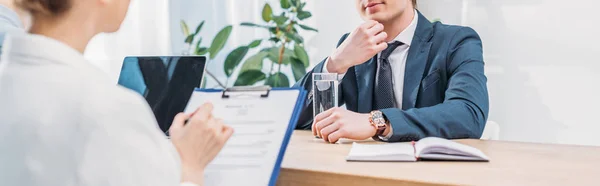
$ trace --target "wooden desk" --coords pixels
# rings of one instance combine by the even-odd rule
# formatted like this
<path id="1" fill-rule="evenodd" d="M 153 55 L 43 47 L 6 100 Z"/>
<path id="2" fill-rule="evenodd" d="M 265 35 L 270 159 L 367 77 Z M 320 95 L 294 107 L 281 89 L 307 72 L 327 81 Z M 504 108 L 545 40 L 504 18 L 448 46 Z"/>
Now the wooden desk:
<path id="1" fill-rule="evenodd" d="M 310 131 L 295 131 L 286 152 L 277 186 L 297 186 L 301 185 L 312 186 L 330 185 L 357 186 L 373 185 L 378 186 L 423 185 L 495 185 L 502 186 L 525 185 L 600 185 L 600 147 L 594 147 L 538 144 L 510 142 L 471 140 L 457 140 L 458 142 L 478 148 L 491 158 L 490 163 L 449 162 L 396 162 L 392 163 L 372 162 L 346 162 L 345 157 L 351 148 L 351 144 L 328 144 L 314 138 Z"/>

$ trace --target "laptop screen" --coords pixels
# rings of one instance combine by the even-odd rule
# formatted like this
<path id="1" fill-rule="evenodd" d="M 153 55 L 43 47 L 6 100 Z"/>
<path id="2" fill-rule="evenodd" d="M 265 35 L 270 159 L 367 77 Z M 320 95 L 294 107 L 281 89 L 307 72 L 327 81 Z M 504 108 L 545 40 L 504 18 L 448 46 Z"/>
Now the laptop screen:
<path id="1" fill-rule="evenodd" d="M 129 57 L 125 58 L 119 77 L 118 84 L 137 92 L 145 98 L 151 108 L 162 131 L 167 132 L 176 114 L 183 112 L 190 98 L 193 91 L 201 85 L 204 70 L 206 63 L 206 58 L 202 56 L 165 56 L 163 57 Z"/>

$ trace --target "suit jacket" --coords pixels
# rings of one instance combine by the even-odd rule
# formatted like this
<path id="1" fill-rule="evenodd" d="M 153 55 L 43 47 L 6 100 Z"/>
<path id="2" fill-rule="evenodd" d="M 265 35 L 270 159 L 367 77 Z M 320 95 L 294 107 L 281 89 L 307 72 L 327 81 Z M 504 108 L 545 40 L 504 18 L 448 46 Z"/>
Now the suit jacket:
<path id="1" fill-rule="evenodd" d="M 486 83 L 487 79 L 484 73 L 484 63 L 481 39 L 473 29 L 466 27 L 446 25 L 438 22 L 432 23 L 419 12 L 419 19 L 414 37 L 407 58 L 404 83 L 402 108 L 391 108 L 381 110 L 390 123 L 393 129 L 393 134 L 389 141 L 410 141 L 432 136 L 450 139 L 467 138 L 479 138 L 482 134 L 488 115 L 489 103 Z M 370 60 L 349 69 L 340 83 L 339 105 L 345 104 L 347 109 L 359 113 L 368 113 L 372 111 L 373 99 L 373 89 L 377 65 L 376 56 Z M 310 96 L 298 122 L 297 129 L 310 129 L 313 120 L 312 101 Z M 312 92 L 312 73 L 322 72 L 324 60 L 301 79 L 295 86 L 302 87 Z M 345 40 L 349 34 L 345 34 L 339 41 L 338 46 Z"/>

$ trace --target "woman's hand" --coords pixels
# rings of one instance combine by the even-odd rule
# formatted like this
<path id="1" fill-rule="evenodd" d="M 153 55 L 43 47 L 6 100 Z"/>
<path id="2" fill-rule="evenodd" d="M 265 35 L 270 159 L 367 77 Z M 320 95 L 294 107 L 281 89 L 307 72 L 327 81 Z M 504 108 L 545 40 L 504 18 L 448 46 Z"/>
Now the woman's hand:
<path id="1" fill-rule="evenodd" d="M 212 117 L 213 104 L 207 103 L 198 108 L 192 115 L 181 113 L 176 116 L 169 130 L 171 140 L 178 151 L 181 158 L 182 168 L 182 182 L 192 182 L 201 185 L 203 184 L 204 170 L 208 164 L 212 161 L 222 148 L 233 133 L 233 129 L 223 124 L 223 120 Z"/>

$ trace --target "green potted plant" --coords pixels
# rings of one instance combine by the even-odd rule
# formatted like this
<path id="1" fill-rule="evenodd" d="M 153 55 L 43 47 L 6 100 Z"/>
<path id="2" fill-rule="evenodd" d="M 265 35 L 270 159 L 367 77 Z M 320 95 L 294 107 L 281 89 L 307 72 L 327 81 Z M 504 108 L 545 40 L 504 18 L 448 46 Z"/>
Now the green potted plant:
<path id="1" fill-rule="evenodd" d="M 263 29 L 270 33 L 270 38 L 258 39 L 253 41 L 247 45 L 238 47 L 229 53 L 224 62 L 223 69 L 227 79 L 225 85 L 219 82 L 217 78 L 207 70 L 207 74 L 217 81 L 220 86 L 224 87 L 229 84 L 229 80 L 235 78 L 234 86 L 246 86 L 255 85 L 259 82 L 264 81 L 264 84 L 273 87 L 289 87 L 290 85 L 288 76 L 281 71 L 282 67 L 287 68 L 291 68 L 293 76 L 296 81 L 303 77 L 309 64 L 309 58 L 304 46 L 304 38 L 297 33 L 299 29 L 318 32 L 318 30 L 309 26 L 300 23 L 313 15 L 309 11 L 303 10 L 307 3 L 300 0 L 280 0 L 280 5 L 283 11 L 279 14 L 274 14 L 271 5 L 266 3 L 262 10 L 262 18 L 264 23 L 260 24 L 250 23 L 242 23 L 241 26 L 253 27 Z M 202 39 L 199 34 L 204 24 L 204 20 L 197 26 L 195 32 L 190 32 L 189 28 L 185 22 L 181 21 L 182 30 L 185 37 L 185 45 L 183 55 L 209 55 L 209 61 L 214 59 L 223 48 L 227 41 L 233 28 L 231 25 L 225 27 L 215 36 L 210 47 L 201 47 Z M 270 45 L 259 49 L 257 53 L 247 58 L 246 57 L 250 50 L 261 46 L 263 41 L 270 41 Z M 270 65 L 270 69 L 267 73 L 262 70 L 265 64 Z M 236 69 L 240 70 L 237 77 L 233 77 L 233 74 Z"/>
<path id="2" fill-rule="evenodd" d="M 280 0 L 280 4 L 282 12 L 275 15 L 270 4 L 266 3 L 263 8 L 262 13 L 262 17 L 263 23 L 259 24 L 245 22 L 240 25 L 245 26 L 258 28 L 270 33 L 270 37 L 253 41 L 248 45 L 239 47 L 233 50 L 227 57 L 224 64 L 223 69 L 229 81 L 232 76 L 235 69 L 240 68 L 239 74 L 235 79 L 234 86 L 242 86 L 255 85 L 259 82 L 264 81 L 264 84 L 273 87 L 290 87 L 289 77 L 281 71 L 282 68 L 291 68 L 293 73 L 293 77 L 296 81 L 303 77 L 309 64 L 309 58 L 304 47 L 304 38 L 297 33 L 299 29 L 318 32 L 318 30 L 301 23 L 312 16 L 311 12 L 303 10 L 307 3 L 300 0 Z M 256 53 L 242 61 L 245 57 L 250 49 L 261 45 L 262 41 L 269 41 L 270 45 L 262 48 Z M 263 65 L 270 65 L 269 71 L 263 72 Z"/>

